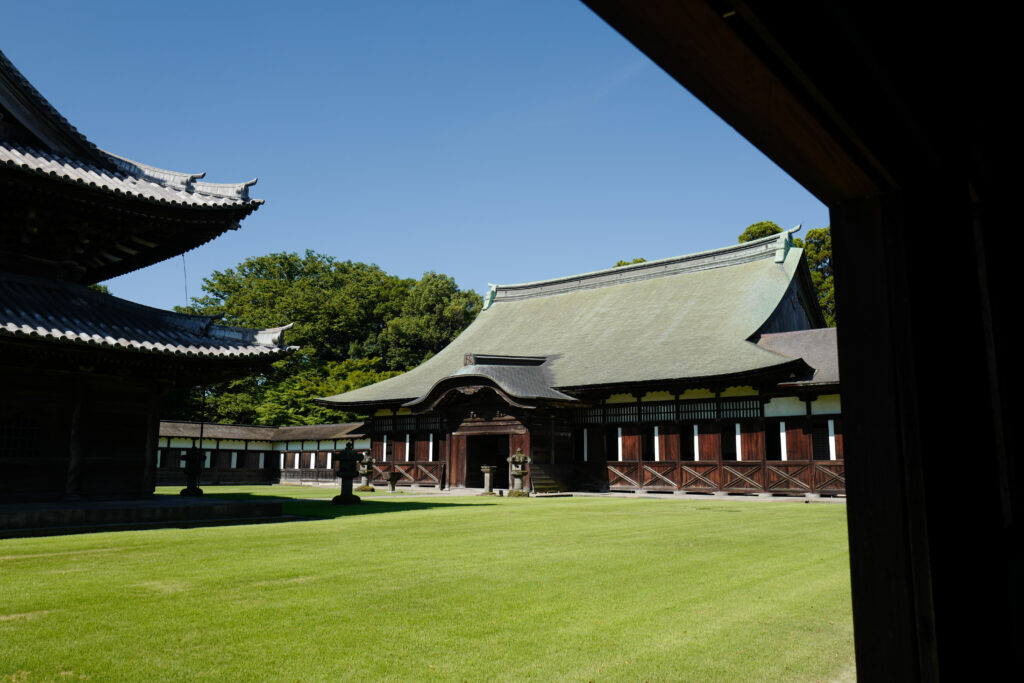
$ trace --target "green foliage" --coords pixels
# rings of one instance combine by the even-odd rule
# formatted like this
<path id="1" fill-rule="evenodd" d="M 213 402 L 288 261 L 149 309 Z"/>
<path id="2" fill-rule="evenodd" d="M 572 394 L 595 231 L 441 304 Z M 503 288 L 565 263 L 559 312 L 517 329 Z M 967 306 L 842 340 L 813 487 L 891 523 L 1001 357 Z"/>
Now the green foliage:
<path id="1" fill-rule="evenodd" d="M 401 374 L 397 371 L 378 370 L 379 358 L 368 359 L 350 359 L 340 362 L 330 361 L 319 366 L 302 369 L 267 387 L 262 393 L 262 400 L 256 408 L 255 424 L 274 425 L 317 424 L 357 420 L 356 414 L 344 413 L 311 404 L 311 398 L 333 395 L 356 389 Z"/>
<path id="2" fill-rule="evenodd" d="M 482 298 L 473 291 L 460 291 L 452 277 L 428 271 L 412 288 L 402 307 L 399 315 L 388 322 L 378 339 L 379 346 L 387 362 L 387 367 L 406 370 L 410 369 L 441 350 L 475 319 L 482 307 Z"/>
<path id="3" fill-rule="evenodd" d="M 830 226 L 822 228 L 809 230 L 804 241 L 804 247 L 811 273 L 812 280 L 818 295 L 819 303 L 828 326 L 833 327 L 837 325 L 837 316 L 835 304 L 834 283 L 832 261 L 832 248 Z"/>
<path id="4" fill-rule="evenodd" d="M 302 347 L 302 352 L 291 359 L 292 363 L 304 363 L 310 356 L 323 361 L 348 359 L 351 346 L 360 347 L 376 339 L 386 320 L 395 316 L 414 281 L 389 275 L 377 266 L 339 260 L 307 250 L 304 256 L 293 253 L 277 253 L 247 259 L 235 268 L 215 272 L 203 281 L 205 296 L 192 298 L 193 303 L 181 312 L 209 315 L 223 314 L 223 324 L 265 328 L 294 323 L 295 327 L 287 333 L 288 343 Z"/>
<path id="5" fill-rule="evenodd" d="M 234 268 L 213 272 L 203 283 L 204 294 L 178 312 L 222 316 L 222 323 L 263 329 L 294 323 L 285 337 L 288 344 L 302 347 L 295 354 L 273 364 L 268 370 L 207 390 L 205 417 L 207 421 L 273 425 L 310 424 L 351 419 L 355 416 L 312 405 L 312 398 L 340 393 L 388 378 L 413 367 L 443 348 L 475 318 L 483 301 L 474 291 L 461 291 L 451 277 L 428 271 L 420 281 L 390 275 L 377 266 L 342 260 L 307 250 L 305 254 L 277 253 L 247 259 Z M 199 419 L 200 389 L 170 394 L 165 402 L 164 418 Z"/>
<path id="6" fill-rule="evenodd" d="M 744 243 L 783 232 L 782 228 L 772 221 L 759 221 L 748 226 L 738 237 L 738 243 Z"/>
<path id="7" fill-rule="evenodd" d="M 110 295 L 111 293 L 108 287 L 102 284 L 97 283 L 95 284 L 88 285 L 88 288 L 94 291 L 101 292 L 99 293 Z"/>
<path id="8" fill-rule="evenodd" d="M 633 264 L 642 263 L 646 262 L 646 259 L 642 257 L 637 257 L 629 261 L 624 260 L 620 260 L 616 262 L 613 267 L 619 267 Z"/>

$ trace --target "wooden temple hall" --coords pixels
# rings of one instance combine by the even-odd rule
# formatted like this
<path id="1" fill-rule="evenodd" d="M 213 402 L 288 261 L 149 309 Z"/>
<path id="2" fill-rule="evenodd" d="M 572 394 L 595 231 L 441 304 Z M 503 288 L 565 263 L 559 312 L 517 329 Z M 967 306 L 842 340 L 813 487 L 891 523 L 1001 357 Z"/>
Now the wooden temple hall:
<path id="1" fill-rule="evenodd" d="M 802 249 L 794 247 L 791 232 L 706 252 L 528 284 L 493 287 L 477 320 L 440 353 L 406 374 L 337 396 L 318 399 L 319 404 L 373 415 L 367 423 L 378 480 L 398 471 L 401 483 L 428 484 L 440 474 L 451 487 L 482 487 L 482 465 L 508 472 L 508 457 L 519 450 L 530 458 L 528 482 L 535 491 L 606 490 L 804 494 L 841 494 L 846 492 L 835 329 L 825 328 Z M 510 484 L 502 473 L 494 484 L 502 489 Z"/>
<path id="2" fill-rule="evenodd" d="M 155 465 L 158 485 L 179 485 L 185 483 L 183 456 L 191 449 L 200 450 L 203 456 L 201 484 L 268 484 L 283 483 L 336 484 L 334 454 L 349 448 L 364 453 L 369 451 L 370 441 L 363 433 L 363 422 L 280 427 L 224 424 L 203 424 L 192 422 L 164 420 L 160 423 Z"/>
<path id="3" fill-rule="evenodd" d="M 234 228 L 263 202 L 248 195 L 252 183 L 218 184 L 204 182 L 202 173 L 177 173 L 138 163 L 99 149 L 63 118 L 0 52 L 0 386 L 0 502 L 34 501 L 95 496 L 130 498 L 148 496 L 154 490 L 161 395 L 171 387 L 210 383 L 244 375 L 291 352 L 281 341 L 284 328 L 261 330 L 216 325 L 214 319 L 158 310 L 94 291 L 87 286 L 187 252 Z"/>

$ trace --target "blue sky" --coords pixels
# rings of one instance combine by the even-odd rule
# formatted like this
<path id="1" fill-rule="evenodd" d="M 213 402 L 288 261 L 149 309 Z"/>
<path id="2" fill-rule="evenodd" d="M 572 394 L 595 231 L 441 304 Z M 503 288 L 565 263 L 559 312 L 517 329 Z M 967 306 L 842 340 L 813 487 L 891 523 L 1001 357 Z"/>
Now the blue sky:
<path id="1" fill-rule="evenodd" d="M 186 255 L 188 293 L 199 294 L 202 277 L 259 254 L 310 249 L 341 258 L 374 263 L 396 275 L 419 278 L 427 269 L 451 274 L 462 287 L 484 292 L 488 283 L 516 283 L 605 268 L 621 258 L 661 258 L 731 244 L 746 225 L 764 219 L 811 229 L 829 223 L 826 208 L 576 0 L 510 0 L 335 2 L 53 2 L 5 2 L 0 47 L 29 80 L 89 139 L 108 151 L 155 166 L 189 172 L 205 171 L 213 183 L 260 179 L 252 194 L 267 201 L 241 228 Z M 163 308 L 183 303 L 186 282 L 180 257 L 108 282 L 115 295 Z"/>

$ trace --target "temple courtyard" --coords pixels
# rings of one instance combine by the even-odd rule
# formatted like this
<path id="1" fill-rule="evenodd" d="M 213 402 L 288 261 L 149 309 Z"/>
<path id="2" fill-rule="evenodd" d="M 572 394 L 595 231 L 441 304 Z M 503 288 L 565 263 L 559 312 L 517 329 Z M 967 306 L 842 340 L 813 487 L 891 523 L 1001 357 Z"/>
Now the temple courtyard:
<path id="1" fill-rule="evenodd" d="M 175 528 L 0 540 L 0 681 L 98 680 L 853 680 L 854 674 L 846 505 L 750 498 L 606 497 L 517 498 L 371 493 L 358 506 L 330 506 L 334 488 L 264 487 L 207 487 L 207 496 L 251 499 L 279 496 L 295 521 L 188 529 Z"/>

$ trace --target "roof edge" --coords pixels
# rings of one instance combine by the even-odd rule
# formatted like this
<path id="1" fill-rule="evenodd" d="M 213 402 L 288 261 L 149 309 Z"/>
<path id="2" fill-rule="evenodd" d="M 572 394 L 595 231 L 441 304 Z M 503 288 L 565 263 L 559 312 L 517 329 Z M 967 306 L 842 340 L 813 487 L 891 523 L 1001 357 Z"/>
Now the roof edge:
<path id="1" fill-rule="evenodd" d="M 496 302 L 527 299 L 607 286 L 723 267 L 774 257 L 776 262 L 782 262 L 793 245 L 792 235 L 801 229 L 799 225 L 791 229 L 759 239 L 696 253 L 616 267 L 580 274 L 526 283 L 506 285 L 493 285 L 485 298 L 484 311 Z"/>
<path id="2" fill-rule="evenodd" d="M 2 51 L 0 51 L 0 101 L 33 136 L 56 153 L 67 154 L 96 161 L 101 161 L 101 154 L 97 147 L 80 132 L 39 92 Z"/>

